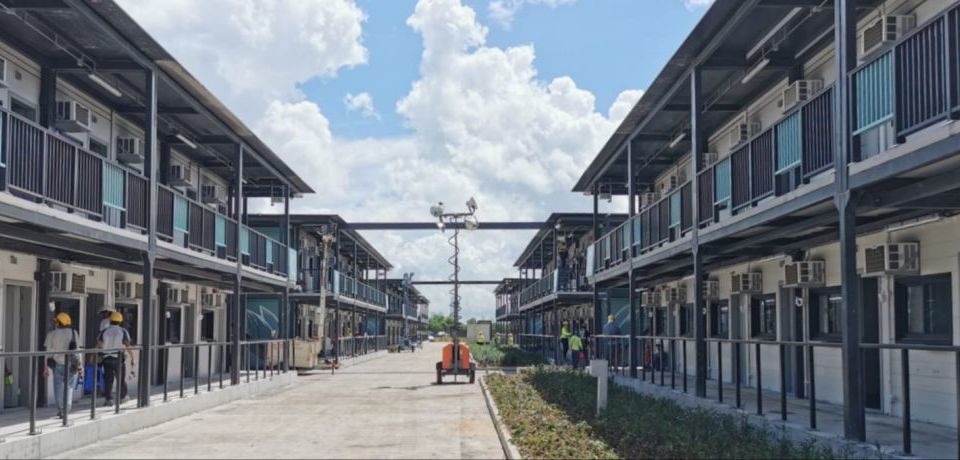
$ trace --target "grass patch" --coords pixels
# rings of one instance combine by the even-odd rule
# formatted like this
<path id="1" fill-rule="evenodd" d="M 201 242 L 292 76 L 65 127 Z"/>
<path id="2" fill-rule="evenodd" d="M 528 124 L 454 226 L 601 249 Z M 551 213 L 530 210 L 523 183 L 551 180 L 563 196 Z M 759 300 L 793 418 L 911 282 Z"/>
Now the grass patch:
<path id="1" fill-rule="evenodd" d="M 545 359 L 539 355 L 526 352 L 514 346 L 500 346 L 489 344 L 471 344 L 470 349 L 473 359 L 479 366 L 488 367 L 517 367 L 537 365 L 546 363 Z"/>
<path id="2" fill-rule="evenodd" d="M 743 419 L 711 410 L 683 407 L 669 400 L 644 396 L 615 385 L 609 387 L 608 409 L 599 417 L 594 417 L 596 398 L 596 379 L 582 374 L 561 370 L 538 368 L 532 371 L 509 376 L 498 374 L 490 375 L 486 378 L 503 420 L 510 430 L 514 441 L 523 456 L 531 458 L 835 458 L 834 452 L 811 441 L 797 444 L 785 439 L 772 430 L 757 428 Z"/>

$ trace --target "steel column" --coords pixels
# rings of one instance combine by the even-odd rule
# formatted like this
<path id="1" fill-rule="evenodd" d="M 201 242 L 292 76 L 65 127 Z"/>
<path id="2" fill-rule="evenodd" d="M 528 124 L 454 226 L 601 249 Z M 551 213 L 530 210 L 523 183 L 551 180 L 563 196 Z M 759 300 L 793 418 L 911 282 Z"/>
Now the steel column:
<path id="1" fill-rule="evenodd" d="M 143 333 L 141 337 L 142 352 L 140 358 L 140 378 L 138 382 L 138 405 L 143 408 L 150 405 L 150 385 L 152 373 L 152 347 L 155 341 L 153 322 L 156 316 L 154 301 L 156 290 L 154 284 L 153 273 L 157 249 L 156 222 L 158 203 L 158 192 L 157 167 L 159 160 L 158 156 L 157 123 L 157 86 L 156 75 L 151 69 L 144 72 L 144 102 L 145 106 L 144 119 L 144 174 L 147 180 L 148 200 L 146 218 L 146 224 L 148 243 L 146 252 L 142 253 L 142 280 L 144 296 L 143 304 L 142 325 Z"/>
<path id="2" fill-rule="evenodd" d="M 594 311 L 593 315 L 594 319 L 594 323 L 593 330 L 596 335 L 601 332 L 603 323 L 600 305 L 598 287 L 596 281 L 591 283 L 592 287 L 592 299 Z M 594 242 L 599 241 L 599 231 L 598 204 L 599 200 L 597 187 L 594 184 L 592 192 L 593 205 L 592 212 L 592 229 Z M 594 259 L 591 264 L 596 272 L 596 267 L 597 257 L 595 248 L 593 253 Z M 588 277 L 594 275 L 594 273 L 588 273 Z"/>
<path id="3" fill-rule="evenodd" d="M 243 145 L 236 145 L 236 151 L 234 169 L 235 176 L 233 182 L 234 195 L 238 201 L 242 200 L 243 205 L 236 208 L 234 217 L 237 223 L 235 230 L 236 252 L 236 269 L 234 273 L 234 284 L 232 325 L 232 342 L 231 385 L 240 384 L 241 345 L 241 323 L 244 319 L 242 303 L 242 274 L 243 260 L 241 242 L 243 219 L 246 213 L 246 199 L 243 195 L 243 172 L 244 150 Z"/>
<path id="4" fill-rule="evenodd" d="M 849 74 L 857 65 L 856 41 L 857 19 L 857 0 L 837 0 L 835 6 L 835 26 L 836 68 L 837 82 L 834 88 L 834 105 L 833 109 L 835 153 L 834 159 L 836 192 L 834 199 L 839 215 L 839 234 L 842 308 L 842 375 L 844 414 L 844 434 L 847 439 L 865 440 L 865 416 L 862 383 L 861 353 L 859 349 L 861 313 L 860 282 L 856 264 L 856 200 L 849 183 L 849 162 L 852 157 L 851 135 L 852 131 L 851 96 Z"/>
<path id="5" fill-rule="evenodd" d="M 691 246 L 693 269 L 693 301 L 695 348 L 695 395 L 702 398 L 706 398 L 707 361 L 706 324 L 703 285 L 706 278 L 703 265 L 704 253 L 699 244 L 699 171 L 703 166 L 705 152 L 707 148 L 706 135 L 703 131 L 702 115 L 703 109 L 702 70 L 698 65 L 690 72 L 691 94 L 691 112 L 690 127 L 693 159 L 690 163 L 692 181 L 691 186 L 691 213 L 692 217 Z M 722 387 L 722 376 L 718 376 L 718 387 Z"/>
<path id="6" fill-rule="evenodd" d="M 629 263 L 628 279 L 629 331 L 629 341 L 628 345 L 629 357 L 629 375 L 632 379 L 637 377 L 638 360 L 637 339 L 637 315 L 635 287 L 637 281 L 635 277 L 633 259 L 634 229 L 635 222 L 634 218 L 636 209 L 634 205 L 636 194 L 635 168 L 632 152 L 632 143 L 628 142 L 626 151 L 628 158 L 627 164 L 628 186 L 628 194 L 629 236 L 628 257 Z"/>
<path id="7" fill-rule="evenodd" d="M 291 307 L 289 298 L 290 288 L 290 280 L 297 280 L 297 272 L 290 273 L 290 250 L 291 245 L 290 230 L 290 197 L 291 193 L 288 186 L 283 186 L 284 198 L 284 215 L 282 221 L 282 236 L 283 250 L 287 252 L 283 258 L 287 266 L 283 268 L 287 273 L 287 279 L 284 286 L 281 305 L 284 320 L 281 328 L 283 341 L 283 370 L 287 372 L 290 368 L 290 355 L 291 357 L 290 343 L 285 340 L 293 336 L 291 329 Z"/>

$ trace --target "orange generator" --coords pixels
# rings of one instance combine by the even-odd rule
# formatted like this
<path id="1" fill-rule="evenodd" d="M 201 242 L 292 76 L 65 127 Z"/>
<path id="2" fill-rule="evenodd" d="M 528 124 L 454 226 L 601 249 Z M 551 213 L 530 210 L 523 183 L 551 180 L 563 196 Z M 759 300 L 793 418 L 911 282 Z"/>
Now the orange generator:
<path id="1" fill-rule="evenodd" d="M 475 377 L 476 369 L 475 364 L 471 360 L 469 347 L 463 343 L 448 343 L 443 347 L 442 354 L 442 361 L 436 363 L 437 380 L 437 384 L 443 384 L 442 377 L 445 375 L 467 375 L 471 384 L 475 382 Z M 456 368 L 454 364 L 454 348 L 459 348 L 458 362 Z"/>

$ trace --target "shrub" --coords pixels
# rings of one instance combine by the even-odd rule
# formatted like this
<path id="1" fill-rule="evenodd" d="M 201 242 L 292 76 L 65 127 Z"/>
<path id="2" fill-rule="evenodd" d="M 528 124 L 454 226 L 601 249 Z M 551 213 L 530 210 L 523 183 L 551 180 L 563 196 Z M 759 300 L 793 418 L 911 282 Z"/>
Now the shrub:
<path id="1" fill-rule="evenodd" d="M 628 458 L 832 458 L 835 453 L 812 442 L 794 444 L 771 430 L 755 427 L 744 419 L 710 410 L 681 407 L 672 401 L 645 396 L 612 384 L 608 396 L 608 408 L 599 417 L 595 416 L 596 383 L 594 378 L 574 372 L 552 369 L 538 368 L 533 371 L 510 376 L 490 374 L 488 381 L 504 422 L 510 427 L 515 442 L 524 457 L 565 458 L 570 457 L 605 458 L 617 457 Z"/>
<path id="2" fill-rule="evenodd" d="M 479 366 L 496 367 L 516 367 L 537 365 L 546 363 L 545 359 L 540 355 L 529 353 L 512 346 L 498 346 L 490 344 L 472 344 L 470 348 L 473 359 Z"/>

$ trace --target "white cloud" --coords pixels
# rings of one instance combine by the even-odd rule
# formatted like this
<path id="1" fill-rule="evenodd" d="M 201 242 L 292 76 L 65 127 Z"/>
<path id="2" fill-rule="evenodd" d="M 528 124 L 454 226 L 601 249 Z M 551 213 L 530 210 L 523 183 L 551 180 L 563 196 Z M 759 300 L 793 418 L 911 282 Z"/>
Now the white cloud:
<path id="1" fill-rule="evenodd" d="M 577 0 L 492 0 L 488 6 L 488 12 L 490 17 L 501 24 L 504 28 L 509 28 L 516 14 L 522 9 L 524 5 L 545 5 L 552 8 L 563 5 L 575 3 Z"/>
<path id="2" fill-rule="evenodd" d="M 642 92 L 625 90 L 610 107 L 598 111 L 594 95 L 566 76 L 542 79 L 538 76 L 533 45 L 498 48 L 486 45 L 487 28 L 477 20 L 475 11 L 456 0 L 419 0 L 407 24 L 421 35 L 423 48 L 418 79 L 395 107 L 413 133 L 400 137 L 348 140 L 337 137 L 317 103 L 302 98 L 296 84 L 317 77 L 331 77 L 340 68 L 363 64 L 367 54 L 360 39 L 364 14 L 348 0 L 280 0 L 272 3 L 242 2 L 243 8 L 262 11 L 264 18 L 239 27 L 240 19 L 208 21 L 242 0 L 137 2 L 121 0 L 142 24 L 206 83 L 305 179 L 319 193 L 294 201 L 295 212 L 337 213 L 352 221 L 429 221 L 428 206 L 442 200 L 451 209 L 461 209 L 469 196 L 477 197 L 480 222 L 537 220 L 554 211 L 590 212 L 590 199 L 568 192 L 577 178 Z M 447 279 L 451 270 L 447 260 L 451 254 L 445 235 L 435 232 L 367 232 L 363 234 L 395 265 L 393 276 L 413 270 L 419 279 Z M 461 234 L 462 279 L 497 279 L 517 273 L 511 266 L 534 232 L 479 232 Z M 491 287 L 466 287 L 461 291 L 465 317 L 492 317 L 494 305 Z M 447 313 L 450 299 L 446 287 L 425 287 L 433 312 Z M 362 93 L 348 97 L 361 112 L 367 107 Z M 241 56 L 227 72 L 222 64 L 232 56 Z M 303 10 L 312 12 L 314 20 L 291 16 Z"/>
<path id="3" fill-rule="evenodd" d="M 167 49 L 219 97 L 229 102 L 232 109 L 248 121 L 258 119 L 270 102 L 276 100 L 295 100 L 303 97 L 296 85 L 316 77 L 334 77 L 339 69 L 367 63 L 367 51 L 362 42 L 362 24 L 366 17 L 352 0 L 164 0 L 158 1 L 118 0 L 122 7 L 127 11 Z"/>
<path id="4" fill-rule="evenodd" d="M 683 0 L 685 7 L 689 10 L 693 10 L 698 8 L 707 7 L 713 4 L 714 0 Z"/>
<path id="5" fill-rule="evenodd" d="M 349 92 L 344 98 L 344 103 L 348 111 L 353 111 L 360 112 L 363 117 L 380 119 L 380 115 L 376 110 L 374 105 L 372 96 L 367 92 L 362 92 L 355 95 Z"/>

